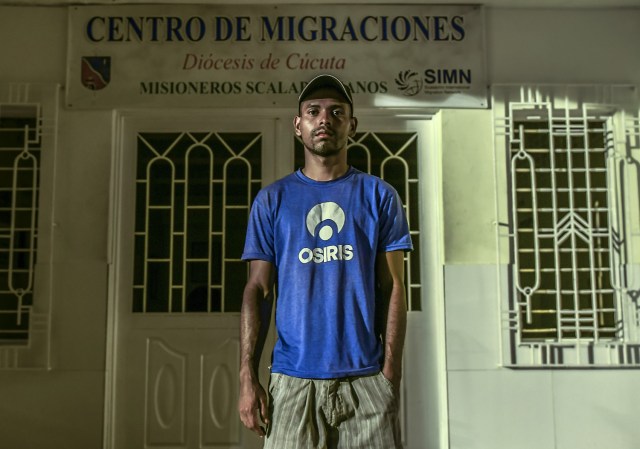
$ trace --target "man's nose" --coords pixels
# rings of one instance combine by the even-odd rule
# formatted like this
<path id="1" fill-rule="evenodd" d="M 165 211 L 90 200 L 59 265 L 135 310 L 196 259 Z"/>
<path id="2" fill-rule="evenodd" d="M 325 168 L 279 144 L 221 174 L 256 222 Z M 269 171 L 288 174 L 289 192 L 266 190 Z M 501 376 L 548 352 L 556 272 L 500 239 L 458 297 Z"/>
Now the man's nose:
<path id="1" fill-rule="evenodd" d="M 327 110 L 321 110 L 319 113 L 319 117 L 320 123 L 328 123 L 332 121 L 332 118 L 331 111 Z"/>

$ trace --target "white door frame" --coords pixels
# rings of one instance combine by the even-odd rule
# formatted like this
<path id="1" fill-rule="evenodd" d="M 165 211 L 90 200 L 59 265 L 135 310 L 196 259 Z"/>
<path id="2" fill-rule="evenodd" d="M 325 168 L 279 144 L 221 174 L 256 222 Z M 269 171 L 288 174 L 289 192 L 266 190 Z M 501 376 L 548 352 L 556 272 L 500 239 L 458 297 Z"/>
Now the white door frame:
<path id="1" fill-rule="evenodd" d="M 446 362 L 444 288 L 444 264 L 443 231 L 441 118 L 440 114 L 421 111 L 398 111 L 376 110 L 357 113 L 361 129 L 373 129 L 377 131 L 406 129 L 419 132 L 422 140 L 419 155 L 419 168 L 421 207 L 420 213 L 421 227 L 420 247 L 422 258 L 421 269 L 422 299 L 422 312 L 408 312 L 408 322 L 403 363 L 403 438 L 406 449 L 449 449 L 448 414 L 448 395 Z"/>

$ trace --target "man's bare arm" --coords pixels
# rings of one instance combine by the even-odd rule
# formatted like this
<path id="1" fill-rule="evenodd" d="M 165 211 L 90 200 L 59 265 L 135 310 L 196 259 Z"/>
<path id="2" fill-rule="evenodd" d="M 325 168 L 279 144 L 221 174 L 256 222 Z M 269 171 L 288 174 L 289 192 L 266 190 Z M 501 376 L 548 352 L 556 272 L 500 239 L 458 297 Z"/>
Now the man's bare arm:
<path id="1" fill-rule="evenodd" d="M 269 328 L 273 303 L 274 266 L 269 262 L 254 259 L 250 264 L 250 275 L 244 290 L 241 312 L 240 333 L 240 393 L 238 406 L 241 419 L 244 425 L 262 437 L 265 435 L 265 431 L 260 422 L 269 425 L 269 418 L 266 390 L 260 385 L 258 371 L 261 355 Z"/>
<path id="2" fill-rule="evenodd" d="M 384 342 L 384 357 L 383 374 L 398 390 L 402 376 L 402 357 L 406 331 L 407 313 L 406 299 L 404 281 L 404 251 L 393 251 L 392 252 L 380 253 L 377 257 L 377 282 L 386 303 L 386 309 L 387 313 L 384 322 L 383 338 Z"/>

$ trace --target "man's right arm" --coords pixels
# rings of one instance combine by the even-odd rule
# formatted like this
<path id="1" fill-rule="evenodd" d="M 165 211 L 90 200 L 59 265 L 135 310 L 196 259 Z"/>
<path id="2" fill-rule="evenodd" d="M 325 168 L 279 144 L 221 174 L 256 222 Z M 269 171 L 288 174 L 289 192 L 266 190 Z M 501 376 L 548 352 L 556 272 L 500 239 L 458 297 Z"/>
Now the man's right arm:
<path id="1" fill-rule="evenodd" d="M 244 290 L 241 313 L 240 334 L 240 386 L 239 411 L 242 422 L 248 428 L 262 437 L 265 435 L 265 430 L 260 424 L 260 420 L 267 426 L 270 420 L 266 393 L 259 381 L 258 371 L 261 355 L 269 328 L 273 301 L 274 267 L 272 263 L 261 260 L 251 260 L 249 278 Z"/>

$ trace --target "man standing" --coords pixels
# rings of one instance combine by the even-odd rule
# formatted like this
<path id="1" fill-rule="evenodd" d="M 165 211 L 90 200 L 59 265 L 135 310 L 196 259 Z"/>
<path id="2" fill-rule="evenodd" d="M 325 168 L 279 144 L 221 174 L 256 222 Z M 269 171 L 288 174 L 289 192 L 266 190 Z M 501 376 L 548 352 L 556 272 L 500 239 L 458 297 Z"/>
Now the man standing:
<path id="1" fill-rule="evenodd" d="M 398 402 L 406 319 L 403 256 L 412 246 L 404 210 L 396 191 L 382 180 L 350 167 L 347 162 L 347 142 L 356 132 L 357 120 L 353 115 L 353 100 L 349 90 L 336 76 L 320 75 L 309 82 L 299 96 L 299 113 L 294 120 L 294 130 L 305 146 L 305 166 L 261 190 L 253 205 L 242 259 L 250 261 L 250 275 L 244 291 L 241 316 L 240 417 L 245 426 L 266 438 L 264 447 L 274 449 L 335 448 L 392 449 L 401 447 L 398 419 Z M 258 378 L 258 368 L 271 314 L 277 285 L 276 326 L 278 337 L 272 357 L 269 399 Z"/>

